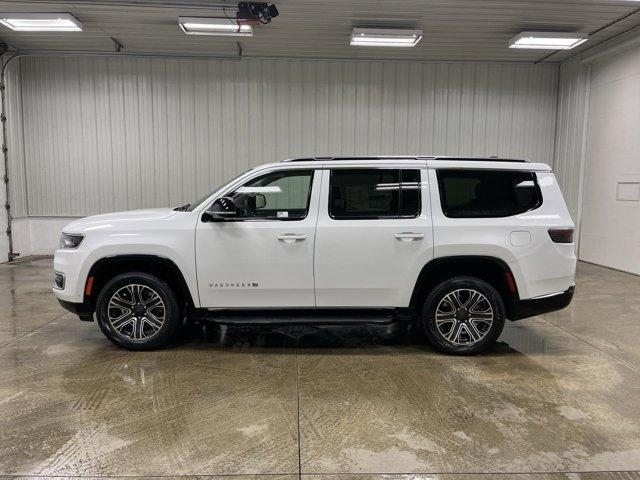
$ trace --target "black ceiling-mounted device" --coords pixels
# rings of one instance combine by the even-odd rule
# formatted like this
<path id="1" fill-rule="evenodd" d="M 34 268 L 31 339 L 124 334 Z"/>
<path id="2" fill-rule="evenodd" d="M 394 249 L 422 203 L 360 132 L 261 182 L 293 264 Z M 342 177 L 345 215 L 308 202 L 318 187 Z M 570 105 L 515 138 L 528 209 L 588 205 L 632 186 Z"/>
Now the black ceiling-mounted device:
<path id="1" fill-rule="evenodd" d="M 239 24 L 265 24 L 270 23 L 271 19 L 279 15 L 278 11 L 275 4 L 269 4 L 265 2 L 247 2 L 243 1 L 238 3 L 238 10 L 236 14 L 236 19 Z"/>

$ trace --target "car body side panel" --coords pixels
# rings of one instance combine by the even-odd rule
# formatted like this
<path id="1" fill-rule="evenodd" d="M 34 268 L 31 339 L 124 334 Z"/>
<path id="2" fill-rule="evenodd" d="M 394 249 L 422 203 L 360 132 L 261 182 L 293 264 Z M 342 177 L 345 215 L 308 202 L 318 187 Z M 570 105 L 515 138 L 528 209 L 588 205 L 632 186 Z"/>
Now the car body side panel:
<path id="1" fill-rule="evenodd" d="M 415 218 L 387 219 L 359 219 L 337 220 L 330 217 L 328 209 L 330 170 L 325 170 L 321 195 L 316 237 L 315 266 L 316 306 L 321 307 L 405 307 L 409 305 L 414 286 L 422 268 L 433 256 L 430 200 L 427 171 L 425 167 L 421 171 L 421 214 Z M 404 232 L 414 233 L 421 238 L 401 239 L 396 237 Z M 343 167 L 338 165 L 333 168 Z"/>
<path id="2" fill-rule="evenodd" d="M 520 299 L 530 299 L 565 291 L 573 285 L 576 261 L 574 244 L 554 243 L 548 235 L 548 228 L 574 227 L 555 178 L 547 165 L 522 163 L 447 161 L 395 161 L 380 162 L 342 161 L 287 163 L 259 167 L 220 189 L 216 195 L 222 194 L 248 178 L 272 169 L 317 168 L 327 181 L 329 168 L 422 168 L 422 213 L 417 219 L 332 221 L 328 214 L 328 182 L 322 185 L 318 207 L 316 242 L 313 262 L 316 306 L 391 307 L 408 307 L 413 289 L 422 268 L 433 258 L 457 256 L 485 256 L 500 259 L 508 265 L 514 275 Z M 215 195 L 192 212 L 177 212 L 170 209 L 153 209 L 94 216 L 72 222 L 62 231 L 85 234 L 85 238 L 79 248 L 72 250 L 60 249 L 55 252 L 54 269 L 65 275 L 65 288 L 53 291 L 60 300 L 76 303 L 83 302 L 86 279 L 92 267 L 99 259 L 121 255 L 153 255 L 171 260 L 180 270 L 196 307 L 202 306 L 198 292 L 195 245 L 196 227 L 203 211 Z M 436 168 L 482 168 L 535 171 L 543 198 L 542 206 L 523 214 L 502 218 L 448 218 L 442 213 Z M 394 238 L 394 234 L 417 229 L 426 234 L 420 242 L 401 242 Z"/>
<path id="3" fill-rule="evenodd" d="M 321 170 L 315 170 L 310 193 L 308 214 L 304 219 L 289 221 L 275 219 L 261 220 L 206 222 L 198 220 L 196 228 L 196 254 L 199 290 L 202 308 L 306 307 L 315 307 L 313 268 L 314 245 L 319 194 L 321 182 Z M 282 237 L 298 235 L 302 239 L 284 241 Z"/>
<path id="4" fill-rule="evenodd" d="M 565 291 L 574 284 L 574 276 L 576 260 L 573 244 L 559 244 L 552 241 L 548 233 L 548 228 L 559 228 L 574 227 L 553 173 L 547 172 L 538 172 L 537 176 L 543 199 L 542 206 L 525 213 L 505 218 L 447 218 L 442 210 L 438 186 L 436 169 L 429 169 L 434 229 L 434 258 L 465 255 L 470 255 L 494 257 L 504 261 L 510 268 L 514 276 L 521 300 Z"/>
<path id="5" fill-rule="evenodd" d="M 125 255 L 152 255 L 165 258 L 173 262 L 181 271 L 195 306 L 200 306 L 196 278 L 194 241 L 196 221 L 200 214 L 194 212 L 178 212 L 166 218 L 160 218 L 139 216 L 127 217 L 128 212 L 103 217 L 98 216 L 76 221 L 62 229 L 67 233 L 82 233 L 86 236 L 78 249 L 56 249 L 54 260 L 54 270 L 65 274 L 65 290 L 53 290 L 57 297 L 62 300 L 77 303 L 83 301 L 85 284 L 91 268 L 97 261 L 104 258 Z"/>

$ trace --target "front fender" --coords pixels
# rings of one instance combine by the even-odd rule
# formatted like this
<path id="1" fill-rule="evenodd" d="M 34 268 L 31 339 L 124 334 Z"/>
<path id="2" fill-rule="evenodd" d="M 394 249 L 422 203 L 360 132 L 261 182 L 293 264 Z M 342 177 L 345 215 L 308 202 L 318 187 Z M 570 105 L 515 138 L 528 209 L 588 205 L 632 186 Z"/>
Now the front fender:
<path id="1" fill-rule="evenodd" d="M 196 281 L 195 265 L 193 251 L 183 251 L 170 244 L 156 244 L 139 242 L 139 243 L 110 245 L 110 244 L 96 245 L 82 245 L 81 249 L 75 250 L 60 249 L 56 251 L 54 259 L 54 270 L 65 274 L 65 290 L 53 290 L 58 299 L 69 302 L 78 303 L 83 302 L 86 282 L 91 270 L 96 263 L 104 259 L 123 256 L 140 255 L 160 257 L 173 263 L 183 276 L 187 288 L 195 306 L 199 307 L 199 299 Z"/>

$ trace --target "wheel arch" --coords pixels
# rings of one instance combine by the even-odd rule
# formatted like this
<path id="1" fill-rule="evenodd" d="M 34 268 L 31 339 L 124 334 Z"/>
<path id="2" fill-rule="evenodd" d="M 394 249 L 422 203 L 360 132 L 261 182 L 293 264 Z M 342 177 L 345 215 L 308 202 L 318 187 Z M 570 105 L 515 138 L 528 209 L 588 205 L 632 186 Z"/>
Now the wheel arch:
<path id="1" fill-rule="evenodd" d="M 182 305 L 186 304 L 188 308 L 195 308 L 195 303 L 182 271 L 171 259 L 157 255 L 147 254 L 123 254 L 103 257 L 94 262 L 90 269 L 86 279 L 84 293 L 84 303 L 95 309 L 95 302 L 102 287 L 111 279 L 120 274 L 133 271 L 140 271 L 154 275 L 167 282 L 174 292 Z"/>
<path id="2" fill-rule="evenodd" d="M 410 300 L 410 307 L 419 310 L 421 306 L 421 301 L 431 289 L 437 284 L 445 279 L 460 275 L 474 276 L 486 281 L 498 291 L 504 301 L 507 318 L 511 318 L 514 306 L 519 297 L 517 287 L 513 273 L 507 263 L 500 258 L 489 256 L 473 256 L 464 255 L 441 257 L 432 260 L 425 264 L 417 278 Z"/>

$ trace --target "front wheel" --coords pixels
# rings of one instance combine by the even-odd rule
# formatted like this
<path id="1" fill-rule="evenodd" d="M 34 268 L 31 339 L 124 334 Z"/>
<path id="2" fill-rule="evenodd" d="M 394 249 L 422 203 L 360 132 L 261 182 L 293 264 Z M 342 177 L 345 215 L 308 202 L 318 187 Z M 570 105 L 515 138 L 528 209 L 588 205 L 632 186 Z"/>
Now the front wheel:
<path id="1" fill-rule="evenodd" d="M 421 315 L 421 321 L 425 334 L 432 345 L 437 349 L 445 353 L 457 355 L 475 354 L 485 351 L 493 345 L 500 335 L 504 326 L 505 316 L 504 302 L 496 289 L 483 280 L 473 277 L 455 277 L 440 283 L 426 296 Z"/>
<path id="2" fill-rule="evenodd" d="M 175 294 L 165 282 L 155 276 L 141 272 L 131 272 L 113 277 L 102 289 L 97 299 L 96 310 L 98 324 L 107 338 L 120 347 L 132 350 L 150 350 L 166 344 L 172 337 L 180 322 L 179 307 Z"/>

